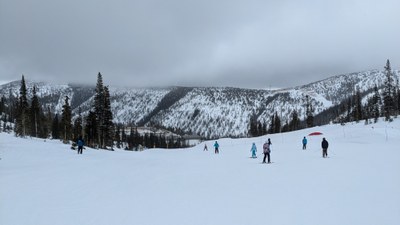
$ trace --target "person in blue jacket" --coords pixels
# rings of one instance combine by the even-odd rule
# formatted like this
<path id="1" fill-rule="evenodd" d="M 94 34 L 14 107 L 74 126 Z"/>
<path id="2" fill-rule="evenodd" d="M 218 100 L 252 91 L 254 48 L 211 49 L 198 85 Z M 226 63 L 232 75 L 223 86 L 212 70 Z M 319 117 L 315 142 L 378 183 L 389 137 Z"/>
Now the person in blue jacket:
<path id="1" fill-rule="evenodd" d="M 251 150 L 252 154 L 252 158 L 257 158 L 256 154 L 257 150 L 255 143 L 253 143 L 252 146 Z"/>
<path id="2" fill-rule="evenodd" d="M 78 141 L 77 139 L 78 150 L 78 154 L 82 154 L 83 152 L 84 141 L 82 137 L 83 136 L 79 136 Z"/>
<path id="3" fill-rule="evenodd" d="M 305 136 L 302 141 L 303 146 L 303 150 L 306 150 L 307 140 Z"/>
<path id="4" fill-rule="evenodd" d="M 219 145 L 217 141 L 216 140 L 214 144 L 215 150 L 215 154 L 219 154 Z"/>

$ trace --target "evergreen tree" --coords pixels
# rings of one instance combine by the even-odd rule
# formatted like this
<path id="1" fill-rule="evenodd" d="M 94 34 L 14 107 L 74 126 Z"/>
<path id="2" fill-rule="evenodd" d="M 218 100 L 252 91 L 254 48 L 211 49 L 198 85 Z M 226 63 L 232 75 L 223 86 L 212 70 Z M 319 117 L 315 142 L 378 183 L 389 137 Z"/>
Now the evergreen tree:
<path id="1" fill-rule="evenodd" d="M 112 116 L 111 105 L 109 89 L 106 85 L 104 88 L 104 104 L 103 111 L 104 109 L 103 116 L 102 131 L 103 135 L 103 139 L 104 143 L 103 142 L 103 147 L 108 146 L 113 146 L 113 136 L 114 128 L 112 120 L 113 120 L 113 114 Z"/>
<path id="2" fill-rule="evenodd" d="M 262 131 L 263 130 L 262 123 L 261 122 L 258 122 L 257 135 L 258 136 L 264 135 L 262 133 Z"/>
<path id="3" fill-rule="evenodd" d="M 103 128 L 104 124 L 103 125 L 104 117 L 104 101 L 105 103 L 104 96 L 104 89 L 102 76 L 100 72 L 98 74 L 96 87 L 95 91 L 94 106 L 94 112 L 96 117 L 97 137 L 96 143 L 98 144 L 100 148 L 103 148 L 103 141 L 104 133 L 103 135 L 104 127 Z"/>
<path id="4" fill-rule="evenodd" d="M 49 137 L 49 133 L 51 129 L 48 126 L 47 116 L 44 113 L 41 108 L 39 115 L 40 126 L 39 124 L 38 128 L 38 137 L 41 138 L 47 138 Z"/>
<path id="5" fill-rule="evenodd" d="M 117 148 L 121 148 L 121 126 L 122 125 L 118 124 L 116 126 L 116 131 L 114 137 L 115 142 L 116 140 L 116 146 Z"/>
<path id="6" fill-rule="evenodd" d="M 300 129 L 300 120 L 298 115 L 297 110 L 293 110 L 292 114 L 291 115 L 291 120 L 288 125 L 288 130 L 290 131 L 294 131 Z"/>
<path id="7" fill-rule="evenodd" d="M 256 137 L 258 132 L 257 127 L 257 117 L 255 113 L 253 113 L 250 118 L 250 128 L 249 133 L 252 137 Z"/>
<path id="8" fill-rule="evenodd" d="M 72 124 L 71 120 L 72 116 L 71 108 L 69 104 L 69 97 L 67 96 L 65 96 L 65 101 L 63 107 L 62 105 L 63 110 L 62 108 L 61 128 L 61 131 L 64 144 L 65 143 L 67 143 L 72 137 Z"/>
<path id="9" fill-rule="evenodd" d="M 280 133 L 281 131 L 281 120 L 276 111 L 274 118 L 275 118 L 274 127 L 275 128 L 274 133 Z"/>
<path id="10" fill-rule="evenodd" d="M 266 135 L 267 133 L 267 125 L 265 121 L 264 122 L 262 128 L 262 135 Z"/>
<path id="11" fill-rule="evenodd" d="M 394 98 L 395 108 L 394 110 L 395 116 L 399 114 L 400 114 L 400 92 L 399 77 L 394 74 L 393 74 L 395 77 L 396 82 L 394 94 Z"/>
<path id="12" fill-rule="evenodd" d="M 127 136 L 125 131 L 126 129 L 125 125 L 122 125 L 121 134 L 121 141 L 123 145 L 126 145 L 127 141 Z"/>
<path id="13" fill-rule="evenodd" d="M 306 95 L 306 121 L 307 127 L 313 127 L 314 125 L 314 118 L 313 114 L 314 110 L 310 99 L 308 95 Z"/>
<path id="14" fill-rule="evenodd" d="M 354 118 L 356 122 L 363 119 L 363 111 L 361 99 L 361 94 L 359 89 L 358 89 L 355 94 L 353 98 L 354 100 L 353 118 Z"/>
<path id="15" fill-rule="evenodd" d="M 372 108 L 372 112 L 371 110 L 372 115 L 372 119 L 373 117 L 374 119 L 375 124 L 377 122 L 380 115 L 380 110 L 382 102 L 381 100 L 381 96 L 376 85 L 375 84 L 374 90 L 374 94 L 372 98 L 372 104 L 371 102 Z"/>
<path id="16" fill-rule="evenodd" d="M 96 116 L 94 112 L 93 111 L 89 111 L 87 118 L 86 116 L 85 134 L 85 138 L 87 145 L 92 147 L 96 147 L 97 143 L 96 141 L 98 137 L 97 130 L 98 132 L 97 125 Z"/>
<path id="17" fill-rule="evenodd" d="M 31 131 L 31 136 L 36 137 L 38 137 L 39 133 L 39 129 L 43 128 L 42 127 L 41 114 L 41 108 L 37 94 L 36 90 L 36 86 L 34 86 L 32 90 L 32 97 L 30 111 Z"/>
<path id="18" fill-rule="evenodd" d="M 83 131 L 82 120 L 81 109 L 79 106 L 78 113 L 78 117 L 75 119 L 73 127 L 73 139 L 74 141 L 78 139 L 78 138 L 82 136 Z"/>
<path id="19" fill-rule="evenodd" d="M 46 138 L 50 135 L 52 134 L 53 115 L 49 106 L 47 108 L 46 118 L 45 122 L 46 121 L 45 125 L 46 127 L 45 132 L 44 134 Z"/>
<path id="20" fill-rule="evenodd" d="M 60 139 L 60 124 L 58 116 L 58 114 L 56 114 L 53 120 L 52 125 L 52 138 L 55 139 Z"/>
<path id="21" fill-rule="evenodd" d="M 4 111 L 5 113 L 5 98 L 3 95 L 0 100 L 0 116 Z"/>
<path id="22" fill-rule="evenodd" d="M 271 133 L 269 134 L 275 133 L 275 114 L 273 114 L 270 119 L 270 124 L 269 128 L 268 133 Z"/>
<path id="23" fill-rule="evenodd" d="M 389 60 L 388 59 L 385 68 L 386 79 L 384 83 L 383 100 L 383 113 L 385 117 L 386 121 L 389 121 L 391 116 L 393 115 L 394 107 L 394 99 L 393 97 L 394 95 L 393 76 Z"/>
<path id="24" fill-rule="evenodd" d="M 17 136 L 25 137 L 25 136 L 29 134 L 29 123 L 30 125 L 29 118 L 29 106 L 27 98 L 27 90 L 25 80 L 23 74 L 22 77 L 20 90 L 20 94 L 18 103 L 16 116 L 17 116 L 15 127 L 15 132 Z"/>
<path id="25" fill-rule="evenodd" d="M 271 122 L 269 130 L 268 134 L 269 133 L 280 133 L 281 131 L 281 121 L 277 113 L 278 112 L 274 112 L 276 113 L 271 116 L 271 121 L 269 122 Z"/>

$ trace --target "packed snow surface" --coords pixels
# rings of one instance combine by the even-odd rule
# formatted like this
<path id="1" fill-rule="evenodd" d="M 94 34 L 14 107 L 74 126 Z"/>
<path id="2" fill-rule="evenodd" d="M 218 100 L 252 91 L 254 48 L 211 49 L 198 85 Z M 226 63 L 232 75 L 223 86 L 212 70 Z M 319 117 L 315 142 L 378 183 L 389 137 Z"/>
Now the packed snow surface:
<path id="1" fill-rule="evenodd" d="M 260 224 L 289 225 L 347 225 L 400 225 L 400 119 L 391 123 L 363 124 L 331 125 L 287 133 L 248 139 L 220 139 L 220 155 L 213 154 L 213 141 L 206 142 L 209 151 L 203 151 L 204 143 L 192 148 L 175 150 L 152 149 L 141 152 L 109 151 L 86 149 L 81 156 L 67 146 L 55 140 L 27 139 L 17 138 L 10 134 L 0 133 L 0 225 L 129 225 L 133 224 L 148 225 L 256 225 Z M 272 164 L 262 164 L 262 144 L 268 138 L 272 138 Z M 329 141 L 328 158 L 323 158 L 320 145 L 323 137 Z M 259 158 L 255 159 L 250 158 L 250 149 L 253 142 L 257 145 Z M 308 150 L 302 150 L 301 142 L 305 135 L 308 139 Z M 314 131 L 322 132 L 324 136 L 307 136 Z"/>

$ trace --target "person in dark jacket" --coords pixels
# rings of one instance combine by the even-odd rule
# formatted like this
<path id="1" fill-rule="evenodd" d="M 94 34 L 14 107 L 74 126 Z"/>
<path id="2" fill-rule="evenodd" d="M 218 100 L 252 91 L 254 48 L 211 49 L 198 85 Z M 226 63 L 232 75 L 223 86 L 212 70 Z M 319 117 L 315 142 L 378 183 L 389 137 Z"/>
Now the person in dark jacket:
<path id="1" fill-rule="evenodd" d="M 302 141 L 303 146 L 303 150 L 306 150 L 307 140 L 305 136 Z"/>
<path id="2" fill-rule="evenodd" d="M 323 158 L 326 158 L 328 156 L 327 152 L 329 144 L 327 140 L 324 138 L 323 139 L 321 145 L 323 152 L 322 151 Z"/>
<path id="3" fill-rule="evenodd" d="M 82 154 L 83 152 L 84 141 L 82 137 L 83 136 L 79 136 L 78 141 L 77 139 L 78 150 L 78 154 Z"/>

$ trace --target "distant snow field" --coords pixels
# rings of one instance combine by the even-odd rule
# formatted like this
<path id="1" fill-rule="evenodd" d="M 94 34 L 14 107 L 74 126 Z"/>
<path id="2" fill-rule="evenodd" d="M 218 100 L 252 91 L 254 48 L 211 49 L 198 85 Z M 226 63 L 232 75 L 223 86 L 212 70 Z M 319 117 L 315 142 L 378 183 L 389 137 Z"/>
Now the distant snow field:
<path id="1" fill-rule="evenodd" d="M 400 224 L 400 118 L 391 123 L 381 122 L 365 126 L 363 121 L 357 124 L 331 125 L 293 132 L 246 139 L 220 139 L 220 155 L 213 154 L 213 141 L 206 142 L 209 151 L 203 151 L 204 143 L 192 148 L 171 150 L 161 149 L 152 149 L 141 152 L 131 152 L 120 150 L 113 152 L 86 148 L 81 156 L 59 141 L 25 138 L 17 138 L 10 134 L 0 133 L 0 225 L 7 225 L 177 225 L 262 225 L 266 224 L 281 225 L 396 225 Z M 272 164 L 262 164 L 262 144 L 268 137 L 272 140 Z M 323 137 L 329 141 L 328 158 L 323 158 L 320 145 Z M 250 147 L 253 142 L 258 146 L 258 159 L 251 159 Z M 305 135 L 308 139 L 307 150 L 302 150 L 301 140 Z M 323 132 L 322 136 L 306 136 L 313 131 Z"/>

